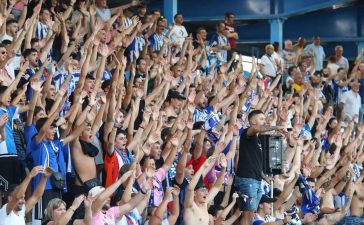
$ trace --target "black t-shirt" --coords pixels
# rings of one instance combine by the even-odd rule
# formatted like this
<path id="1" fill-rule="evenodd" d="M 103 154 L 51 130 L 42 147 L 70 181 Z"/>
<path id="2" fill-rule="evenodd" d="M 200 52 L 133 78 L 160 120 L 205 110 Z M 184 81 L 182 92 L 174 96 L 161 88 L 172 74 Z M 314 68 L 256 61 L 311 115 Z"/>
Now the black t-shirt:
<path id="1" fill-rule="evenodd" d="M 238 167 L 236 175 L 239 177 L 248 178 L 252 178 L 258 180 L 262 180 L 262 175 L 263 168 L 262 163 L 263 159 L 262 148 L 260 144 L 259 139 L 257 135 L 247 136 L 247 131 L 249 128 L 243 131 L 240 139 L 239 156 Z"/>

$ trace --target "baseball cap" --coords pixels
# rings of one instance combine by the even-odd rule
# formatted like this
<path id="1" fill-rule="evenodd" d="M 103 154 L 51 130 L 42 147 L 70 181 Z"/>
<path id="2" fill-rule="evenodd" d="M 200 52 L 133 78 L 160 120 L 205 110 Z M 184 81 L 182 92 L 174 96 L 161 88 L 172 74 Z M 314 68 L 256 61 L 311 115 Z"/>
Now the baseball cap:
<path id="1" fill-rule="evenodd" d="M 89 192 L 89 194 L 93 197 L 97 196 L 99 194 L 105 190 L 105 188 L 101 186 L 95 186 L 97 187 L 93 187 Z"/>
<path id="2" fill-rule="evenodd" d="M 207 188 L 202 179 L 202 177 L 200 177 L 199 180 L 194 189 L 196 191 L 201 188 Z"/>

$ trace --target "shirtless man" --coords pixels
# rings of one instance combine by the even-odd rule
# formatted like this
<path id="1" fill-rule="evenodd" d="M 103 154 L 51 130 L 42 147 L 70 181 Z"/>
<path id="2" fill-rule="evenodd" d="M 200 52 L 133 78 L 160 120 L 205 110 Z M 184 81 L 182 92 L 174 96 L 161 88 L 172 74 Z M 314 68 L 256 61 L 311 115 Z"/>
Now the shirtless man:
<path id="1" fill-rule="evenodd" d="M 213 221 L 210 221 L 210 217 L 208 211 L 208 203 L 212 201 L 215 197 L 220 189 L 223 182 L 224 176 L 226 170 L 227 162 L 225 157 L 223 154 L 219 156 L 214 155 L 207 159 L 198 171 L 193 177 L 187 189 L 184 205 L 184 221 L 186 225 L 196 225 L 194 224 L 204 225 L 213 224 Z M 218 165 L 222 168 L 220 177 L 217 180 L 209 192 L 201 180 L 201 176 L 211 169 L 217 159 L 218 157 Z"/>
<path id="2" fill-rule="evenodd" d="M 325 225 L 340 224 L 344 225 L 345 224 L 359 224 L 357 223 L 345 223 L 346 218 L 347 219 L 351 219 L 347 221 L 353 221 L 352 218 L 353 217 L 343 217 L 346 215 L 351 205 L 352 206 L 353 205 L 352 202 L 354 191 L 354 184 L 351 182 L 350 181 L 348 188 L 349 196 L 348 194 L 349 199 L 348 201 L 343 208 L 339 211 L 334 213 L 328 214 L 324 214 L 319 220 L 308 224 L 313 225 Z"/>
<path id="3" fill-rule="evenodd" d="M 99 151 L 97 147 L 92 144 L 92 141 L 101 121 L 103 113 L 105 108 L 105 103 L 101 106 L 96 117 L 94 117 L 93 110 L 95 106 L 96 102 L 95 96 L 91 97 L 88 105 L 80 115 L 77 122 L 76 121 L 76 126 L 83 126 L 84 128 L 81 135 L 73 141 L 72 141 L 70 145 L 71 151 L 71 156 L 73 163 L 75 171 L 76 177 L 74 185 L 72 189 L 73 193 L 71 193 L 75 196 L 88 193 L 90 189 L 101 184 L 97 178 L 97 171 L 94 157 L 96 157 Z M 82 206 L 78 208 L 75 214 L 77 218 L 83 218 L 83 208 Z M 82 100 L 79 101 L 80 105 L 82 105 Z M 82 118 L 86 117 L 84 123 Z"/>
<path id="4" fill-rule="evenodd" d="M 361 219 L 364 214 L 364 186 L 363 182 L 364 176 L 364 170 L 363 170 L 360 177 L 359 178 L 355 183 L 353 189 L 354 187 L 354 194 L 352 198 L 351 205 L 351 216 L 347 216 L 342 219 L 338 224 L 338 225 L 349 224 L 363 224 Z"/>

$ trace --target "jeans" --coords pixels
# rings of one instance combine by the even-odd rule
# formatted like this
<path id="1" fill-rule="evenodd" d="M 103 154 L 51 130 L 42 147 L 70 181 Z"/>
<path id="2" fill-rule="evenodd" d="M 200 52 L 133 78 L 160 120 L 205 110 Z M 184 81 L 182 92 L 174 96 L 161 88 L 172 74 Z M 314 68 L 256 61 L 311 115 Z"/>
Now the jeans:
<path id="1" fill-rule="evenodd" d="M 235 187 L 239 195 L 245 195 L 249 197 L 244 200 L 244 211 L 249 211 L 254 212 L 257 210 L 260 200 L 262 196 L 261 181 L 260 181 L 250 178 L 235 177 Z"/>

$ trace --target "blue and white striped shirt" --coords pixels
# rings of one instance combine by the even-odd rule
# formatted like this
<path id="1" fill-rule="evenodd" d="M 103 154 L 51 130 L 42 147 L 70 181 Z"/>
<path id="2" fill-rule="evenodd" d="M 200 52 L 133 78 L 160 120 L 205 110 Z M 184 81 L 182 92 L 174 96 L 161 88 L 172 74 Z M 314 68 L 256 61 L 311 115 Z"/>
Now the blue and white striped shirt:
<path id="1" fill-rule="evenodd" d="M 216 34 L 212 36 L 211 43 L 211 47 L 217 46 L 218 45 L 223 46 L 227 46 L 229 44 L 228 39 L 225 35 Z M 223 62 L 227 62 L 227 50 L 224 50 L 220 49 L 219 52 L 221 54 L 221 58 L 225 61 Z"/>
<path id="2" fill-rule="evenodd" d="M 155 33 L 149 37 L 150 46 L 149 44 L 149 46 L 154 50 L 152 51 L 157 51 L 157 52 L 161 50 L 163 45 L 163 40 L 165 36 L 163 34 L 159 34 Z M 165 48 L 165 53 L 163 54 L 167 55 L 168 53 L 168 48 Z"/>
<path id="3" fill-rule="evenodd" d="M 48 26 L 40 22 L 38 22 L 37 26 L 36 37 L 40 40 L 44 39 L 47 36 L 48 32 Z"/>
<path id="4" fill-rule="evenodd" d="M 138 59 L 141 53 L 142 52 L 145 45 L 146 44 L 143 36 L 141 34 L 140 36 L 136 36 L 132 43 L 128 46 L 126 50 L 127 54 L 128 60 L 133 61 L 134 59 Z"/>

